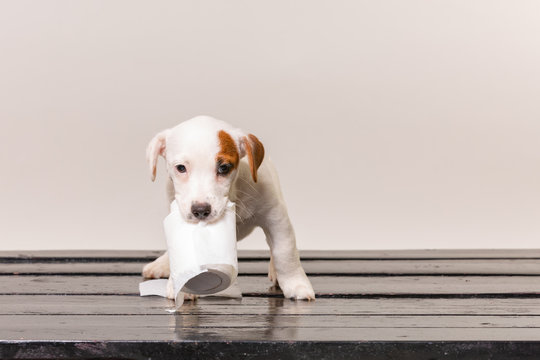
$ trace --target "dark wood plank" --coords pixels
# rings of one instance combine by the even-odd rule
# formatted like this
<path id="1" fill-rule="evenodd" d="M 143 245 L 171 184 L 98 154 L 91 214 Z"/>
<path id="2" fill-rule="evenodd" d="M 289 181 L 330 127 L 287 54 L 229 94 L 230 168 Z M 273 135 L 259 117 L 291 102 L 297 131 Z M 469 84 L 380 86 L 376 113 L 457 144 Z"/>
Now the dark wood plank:
<path id="1" fill-rule="evenodd" d="M 437 316 L 306 316 L 289 315 L 277 316 L 246 315 L 242 316 L 230 315 L 205 315 L 178 314 L 169 316 L 149 315 L 134 315 L 128 316 L 106 315 L 65 315 L 61 316 L 51 315 L 37 321 L 35 316 L 19 315 L 0 315 L 0 332 L 4 340 L 25 340 L 29 341 L 56 340 L 84 340 L 131 341 L 210 340 L 227 340 L 260 341 L 264 340 L 285 341 L 357 341 L 420 340 L 424 341 L 451 340 L 540 340 L 540 317 L 466 316 L 443 317 Z"/>
<path id="2" fill-rule="evenodd" d="M 316 250 L 300 250 L 301 259 L 323 260 L 346 259 L 368 260 L 377 259 L 466 259 L 540 259 L 540 249 L 431 249 L 427 250 L 356 250 L 338 251 Z M 76 261 L 80 262 L 87 261 L 97 262 L 110 261 L 151 261 L 162 254 L 165 250 L 60 250 L 44 251 L 0 251 L 0 262 L 39 262 Z M 238 253 L 241 260 L 251 260 L 269 259 L 269 252 L 265 250 L 240 250 Z"/>
<path id="3" fill-rule="evenodd" d="M 299 302 L 281 298 L 247 297 L 236 299 L 210 297 L 191 302 L 186 302 L 181 309 L 181 313 L 207 315 L 257 315 L 264 316 L 301 315 L 306 316 L 321 315 L 423 315 L 456 316 L 460 315 L 493 316 L 501 315 L 522 316 L 540 316 L 540 298 L 532 299 L 502 299 L 494 298 L 461 299 L 385 298 L 370 299 L 320 298 L 313 302 Z M 0 300 L 0 315 L 148 315 L 170 315 L 164 310 L 173 307 L 174 302 L 160 297 L 116 296 L 10 295 L 1 295 Z"/>
<path id="4" fill-rule="evenodd" d="M 98 276 L 103 274 L 126 275 L 140 275 L 143 267 L 147 262 L 59 262 L 34 262 L 30 263 L 0 263 L 0 275 L 56 275 L 60 274 L 67 275 L 79 275 Z"/>
<path id="5" fill-rule="evenodd" d="M 184 341 L 180 340 L 164 341 L 41 341 L 29 342 L 22 340 L 0 342 L 0 358 L 53 359 L 98 358 L 147 359 L 207 359 L 222 360 L 234 358 L 257 359 L 290 359 L 307 360 L 316 359 L 327 360 L 359 359 L 366 360 L 393 359 L 408 360 L 431 359 L 451 359 L 468 360 L 491 359 L 524 360 L 537 359 L 540 352 L 540 343 L 536 341 L 526 341 L 506 339 L 499 341 L 453 341 L 449 340 L 433 341 L 408 341 L 406 335 L 423 330 L 413 328 L 407 333 L 407 329 L 396 329 L 394 333 L 395 341 L 368 341 L 369 337 L 376 335 L 378 330 L 368 334 L 367 340 L 355 341 L 272 341 L 272 339 L 259 341 L 227 340 L 219 340 L 220 330 L 215 333 L 211 333 L 204 338 L 199 337 L 199 341 Z M 464 335 L 486 335 L 485 329 L 474 329 L 464 332 Z M 513 338 L 520 334 L 530 334 L 534 329 L 519 329 L 512 332 Z M 240 338 L 244 333 L 253 334 L 253 329 L 236 329 Z M 322 329 L 309 329 L 301 332 L 298 336 L 304 335 L 305 331 L 320 333 Z M 503 333 L 506 329 L 490 329 L 489 333 Z M 341 333 L 348 335 L 347 329 L 335 332 L 338 337 Z"/>
<path id="6" fill-rule="evenodd" d="M 465 260 L 437 260 L 306 260 L 302 262 L 305 272 L 312 275 L 330 275 L 334 274 L 349 275 L 359 274 L 364 275 L 433 275 L 437 274 L 444 275 L 540 275 L 540 260 L 529 259 Z M 58 263 L 0 263 L 0 274 L 4 275 L 11 274 L 31 275 L 44 274 L 53 275 L 60 274 L 83 275 L 100 275 L 105 274 L 128 275 L 140 275 L 145 262 L 92 262 L 70 263 L 60 262 Z M 264 260 L 239 262 L 239 274 L 266 275 L 268 270 L 268 261 Z"/>
<path id="7" fill-rule="evenodd" d="M 407 276 L 369 277 L 311 276 L 311 280 L 317 295 L 324 296 L 369 295 L 373 296 L 418 295 L 489 295 L 504 294 L 513 295 L 540 295 L 540 277 L 524 276 L 496 276 L 484 277 L 478 276 L 454 277 L 434 276 L 411 277 Z M 4 276 L 2 280 L 0 295 L 19 294 L 105 294 L 134 295 L 138 294 L 138 284 L 142 279 L 137 276 L 106 276 L 98 277 L 76 276 Z M 239 276 L 239 285 L 245 295 L 256 296 L 277 296 L 281 294 L 281 290 L 271 288 L 269 281 L 265 277 L 253 276 Z"/>

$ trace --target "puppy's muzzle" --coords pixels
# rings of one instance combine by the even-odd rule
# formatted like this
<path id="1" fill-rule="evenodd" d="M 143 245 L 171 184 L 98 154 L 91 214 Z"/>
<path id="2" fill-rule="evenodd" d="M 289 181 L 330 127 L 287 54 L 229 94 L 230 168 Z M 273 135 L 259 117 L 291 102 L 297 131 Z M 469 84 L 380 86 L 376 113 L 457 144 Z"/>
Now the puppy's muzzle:
<path id="1" fill-rule="evenodd" d="M 211 212 L 211 205 L 208 203 L 194 203 L 191 208 L 191 212 L 197 219 L 202 220 L 206 219 L 210 214 Z"/>

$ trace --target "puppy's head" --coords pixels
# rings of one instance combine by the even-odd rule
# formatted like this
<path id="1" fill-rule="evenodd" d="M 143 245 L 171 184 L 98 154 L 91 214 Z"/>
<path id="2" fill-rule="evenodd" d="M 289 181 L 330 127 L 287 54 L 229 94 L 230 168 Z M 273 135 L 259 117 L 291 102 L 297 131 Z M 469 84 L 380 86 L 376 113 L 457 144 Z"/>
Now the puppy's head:
<path id="1" fill-rule="evenodd" d="M 230 195 L 231 187 L 236 178 L 240 159 L 247 155 L 253 181 L 257 182 L 257 170 L 262 162 L 264 155 L 264 148 L 261 142 L 252 134 L 246 134 L 224 122 L 210 117 L 199 116 L 157 134 L 150 142 L 147 148 L 147 156 L 152 182 L 155 178 L 157 161 L 160 155 L 166 159 L 168 173 L 174 184 L 175 196 L 181 215 L 188 221 L 193 222 L 204 221 L 211 222 L 220 218 L 223 214 Z"/>

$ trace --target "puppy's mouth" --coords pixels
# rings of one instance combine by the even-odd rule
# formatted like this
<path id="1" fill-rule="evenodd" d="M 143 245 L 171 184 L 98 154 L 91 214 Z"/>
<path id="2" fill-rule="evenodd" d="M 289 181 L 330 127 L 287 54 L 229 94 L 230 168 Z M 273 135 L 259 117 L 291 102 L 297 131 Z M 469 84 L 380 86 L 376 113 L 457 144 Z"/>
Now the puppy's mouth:
<path id="1" fill-rule="evenodd" d="M 185 200 L 176 198 L 176 202 L 180 211 L 181 216 L 186 222 L 194 224 L 201 223 L 208 223 L 208 224 L 216 222 L 222 219 L 227 210 L 228 198 L 220 198 L 213 202 L 195 201 L 187 200 L 189 201 L 178 201 L 180 200 Z"/>
<path id="2" fill-rule="evenodd" d="M 212 210 L 210 214 L 205 218 L 198 218 L 192 214 L 190 213 L 189 213 L 183 217 L 187 222 L 196 224 L 199 223 L 212 223 L 217 221 L 222 217 L 222 213 L 220 216 L 215 210 Z"/>
<path id="3" fill-rule="evenodd" d="M 212 209 L 207 216 L 203 217 L 198 217 L 191 212 L 186 213 L 188 214 L 182 213 L 182 216 L 187 222 L 196 224 L 201 223 L 206 223 L 210 224 L 218 221 L 224 216 L 225 212 L 225 207 L 220 210 Z"/>

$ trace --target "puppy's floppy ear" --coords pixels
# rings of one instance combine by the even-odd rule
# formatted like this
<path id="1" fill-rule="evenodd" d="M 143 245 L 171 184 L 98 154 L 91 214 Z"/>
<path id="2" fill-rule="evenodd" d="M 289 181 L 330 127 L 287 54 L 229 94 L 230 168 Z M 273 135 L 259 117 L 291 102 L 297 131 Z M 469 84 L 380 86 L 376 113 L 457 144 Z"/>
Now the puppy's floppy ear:
<path id="1" fill-rule="evenodd" d="M 252 134 L 248 134 L 247 136 L 243 136 L 240 141 L 241 155 L 247 155 L 252 177 L 255 183 L 257 181 L 257 171 L 263 160 L 265 151 L 263 145 L 256 136 Z"/>
<path id="2" fill-rule="evenodd" d="M 157 134 L 149 143 L 146 150 L 146 157 L 149 167 L 152 182 L 156 177 L 156 168 L 159 154 L 165 158 L 166 142 L 166 138 L 170 130 L 168 129 Z"/>

